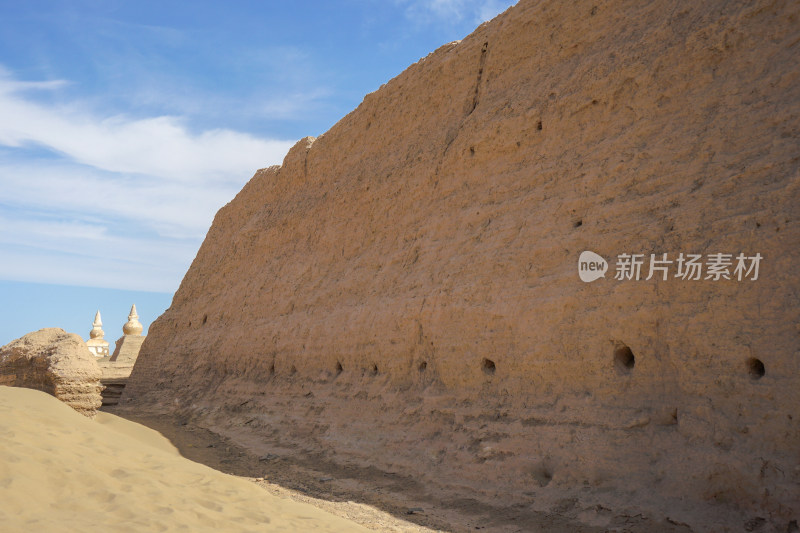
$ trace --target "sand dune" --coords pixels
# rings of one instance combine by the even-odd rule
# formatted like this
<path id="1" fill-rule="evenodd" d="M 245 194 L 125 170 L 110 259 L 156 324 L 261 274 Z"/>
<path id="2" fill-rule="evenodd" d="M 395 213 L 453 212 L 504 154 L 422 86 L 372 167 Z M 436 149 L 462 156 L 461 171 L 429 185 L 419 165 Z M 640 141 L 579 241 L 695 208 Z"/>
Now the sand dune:
<path id="1" fill-rule="evenodd" d="M 305 531 L 342 532 L 367 531 L 360 526 L 311 506 L 273 496 L 248 481 L 224 474 L 181 457 L 168 440 L 153 430 L 106 413 L 99 413 L 95 421 L 84 417 L 53 397 L 38 391 L 0 386 L 0 530 L 7 532 L 64 532 L 105 529 L 126 532 L 188 531 L 239 532 Z"/>

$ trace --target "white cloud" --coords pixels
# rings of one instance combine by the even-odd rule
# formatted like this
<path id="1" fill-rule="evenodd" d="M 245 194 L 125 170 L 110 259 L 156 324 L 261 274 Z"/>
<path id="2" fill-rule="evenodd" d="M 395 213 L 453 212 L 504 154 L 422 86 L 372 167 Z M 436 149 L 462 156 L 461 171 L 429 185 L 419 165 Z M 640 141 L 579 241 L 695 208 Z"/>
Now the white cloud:
<path id="1" fill-rule="evenodd" d="M 0 79 L 0 145 L 19 147 L 29 144 L 40 145 L 56 151 L 77 162 L 108 171 L 155 175 L 188 182 L 226 179 L 281 160 L 292 143 L 288 141 L 259 139 L 250 135 L 220 128 L 195 134 L 188 132 L 179 118 L 166 116 L 136 119 L 120 116 L 100 118 L 75 109 L 50 106 L 30 101 L 19 95 L 20 84 Z"/>
<path id="2" fill-rule="evenodd" d="M 257 169 L 281 162 L 292 141 L 263 139 L 224 128 L 192 133 L 179 117 L 155 117 L 99 116 L 83 108 L 81 101 L 59 106 L 41 102 L 28 93 L 32 90 L 56 91 L 67 84 L 63 81 L 23 82 L 14 80 L 0 66 L 0 220 L 0 279 L 161 291 L 174 291 L 198 248 L 217 210 L 232 198 Z"/>
<path id="3" fill-rule="evenodd" d="M 124 260 L 112 255 L 106 250 L 98 249 L 99 254 L 91 255 L 77 253 L 72 254 L 36 249 L 4 249 L 0 275 L 4 280 L 129 290 L 173 293 L 176 290 L 191 261 L 192 255 L 180 263 L 181 268 L 176 268 L 176 263 L 162 260 L 164 247 L 147 246 L 148 262 Z M 125 254 L 130 256 L 131 252 Z"/>
<path id="4" fill-rule="evenodd" d="M 166 237 L 199 239 L 203 237 L 215 212 L 235 195 L 256 169 L 237 176 L 237 180 L 196 186 L 158 176 L 130 175 L 100 171 L 93 168 L 62 161 L 45 161 L 29 160 L 10 164 L 0 164 L 0 181 L 3 185 L 2 202 L 22 209 L 51 213 L 68 213 L 70 217 L 127 221 L 140 231 L 145 231 Z"/>

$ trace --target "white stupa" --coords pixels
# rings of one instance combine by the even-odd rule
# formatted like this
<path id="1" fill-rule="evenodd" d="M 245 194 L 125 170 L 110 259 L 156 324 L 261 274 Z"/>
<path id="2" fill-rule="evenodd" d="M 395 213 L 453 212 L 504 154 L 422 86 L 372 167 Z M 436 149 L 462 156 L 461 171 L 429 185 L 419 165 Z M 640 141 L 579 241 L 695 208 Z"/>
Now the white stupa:
<path id="1" fill-rule="evenodd" d="M 109 342 L 104 339 L 104 332 L 102 329 L 102 323 L 100 311 L 98 310 L 95 317 L 92 330 L 90 332 L 90 338 L 86 343 L 91 353 L 97 357 L 105 357 L 109 356 Z"/>
<path id="2" fill-rule="evenodd" d="M 135 304 L 133 304 L 130 313 L 128 317 L 128 321 L 123 327 L 123 331 L 124 335 L 131 335 L 140 336 L 143 330 L 143 325 L 138 321 L 139 316 L 138 316 Z"/>
<path id="3" fill-rule="evenodd" d="M 139 320 L 135 304 L 133 304 L 127 321 L 122 328 L 124 334 L 121 338 L 117 340 L 115 350 L 111 357 L 110 362 L 113 363 L 133 365 L 137 358 L 140 349 L 145 338 L 142 334 L 143 327 Z"/>

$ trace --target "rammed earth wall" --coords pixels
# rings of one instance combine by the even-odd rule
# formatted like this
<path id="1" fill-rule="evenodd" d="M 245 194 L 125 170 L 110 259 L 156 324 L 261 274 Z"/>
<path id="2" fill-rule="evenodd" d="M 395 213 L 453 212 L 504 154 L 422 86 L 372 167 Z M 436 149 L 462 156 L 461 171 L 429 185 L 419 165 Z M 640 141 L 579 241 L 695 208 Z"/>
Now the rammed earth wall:
<path id="1" fill-rule="evenodd" d="M 524 0 L 462 41 L 445 45 L 380 88 L 320 138 L 300 140 L 280 166 L 261 170 L 218 215 L 167 312 L 152 325 L 122 400 L 130 407 L 182 413 L 257 450 L 279 445 L 324 454 L 332 460 L 408 473 L 435 490 L 497 504 L 556 510 L 583 521 L 609 507 L 703 530 L 765 523 L 782 532 L 800 517 L 800 335 L 799 227 L 800 185 L 800 5 L 795 2 L 564 2 Z M 662 255 L 722 253 L 736 255 L 761 256 L 758 279 L 683 279 L 674 275 L 615 280 L 619 254 Z M 588 249 L 609 262 L 606 276 L 588 283 L 579 279 L 578 256 Z"/>

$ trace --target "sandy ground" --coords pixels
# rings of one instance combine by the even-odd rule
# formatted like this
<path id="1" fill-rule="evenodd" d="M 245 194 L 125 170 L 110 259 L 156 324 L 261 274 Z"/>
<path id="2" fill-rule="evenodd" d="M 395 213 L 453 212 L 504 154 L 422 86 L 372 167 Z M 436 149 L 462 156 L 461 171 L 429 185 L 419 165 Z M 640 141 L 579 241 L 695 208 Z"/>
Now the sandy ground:
<path id="1" fill-rule="evenodd" d="M 322 456 L 310 457 L 300 454 L 281 456 L 257 456 L 215 433 L 172 416 L 135 413 L 122 410 L 120 415 L 154 429 L 170 439 L 183 456 L 223 472 L 248 480 L 273 495 L 311 505 L 375 531 L 395 533 L 424 533 L 485 530 L 486 526 L 474 525 L 469 513 L 464 514 L 455 510 L 451 516 L 443 516 L 438 504 L 420 494 L 413 482 L 397 474 L 387 475 L 381 472 L 356 471 L 334 464 Z"/>
<path id="2" fill-rule="evenodd" d="M 559 533 L 614 531 L 686 531 L 682 528 L 655 524 L 640 516 L 615 516 L 610 527 L 595 527 L 577 522 L 569 513 L 543 513 L 513 506 L 503 508 L 491 507 L 474 500 L 438 494 L 402 472 L 386 472 L 336 464 L 329 457 L 297 453 L 257 456 L 217 434 L 175 417 L 119 411 L 126 419 L 102 411 L 91 421 L 49 395 L 31 389 L 0 387 L 0 532 L 67 532 L 104 529 L 135 532 L 148 531 L 235 532 L 310 531 L 339 532 L 376 531 L 406 533 L 489 531 L 501 533 L 545 531 Z"/>
<path id="3" fill-rule="evenodd" d="M 336 463 L 331 454 L 311 454 L 288 449 L 283 453 L 258 455 L 223 436 L 193 424 L 191 420 L 169 415 L 135 412 L 126 409 L 108 408 L 120 415 L 155 429 L 168 438 L 180 451 L 183 456 L 221 471 L 251 480 L 272 494 L 311 504 L 331 513 L 357 523 L 373 531 L 412 533 L 444 532 L 459 533 L 482 531 L 497 533 L 594 533 L 607 532 L 644 533 L 686 533 L 692 530 L 684 525 L 652 521 L 644 516 L 613 513 L 609 510 L 598 510 L 609 515 L 604 526 L 583 524 L 566 501 L 561 512 L 539 512 L 528 507 L 511 504 L 504 507 L 491 506 L 462 494 L 442 493 L 401 472 L 385 472 L 375 468 L 364 468 Z"/>
<path id="4" fill-rule="evenodd" d="M 106 413 L 101 413 L 93 420 L 84 417 L 53 397 L 38 391 L 0 386 L 0 529 L 4 532 L 64 532 L 104 530 L 139 532 L 180 531 L 199 532 L 302 531 L 347 532 L 366 531 L 361 526 L 311 505 L 287 498 L 278 491 L 266 491 L 250 481 L 225 474 L 182 457 L 174 446 L 156 431 Z"/>

